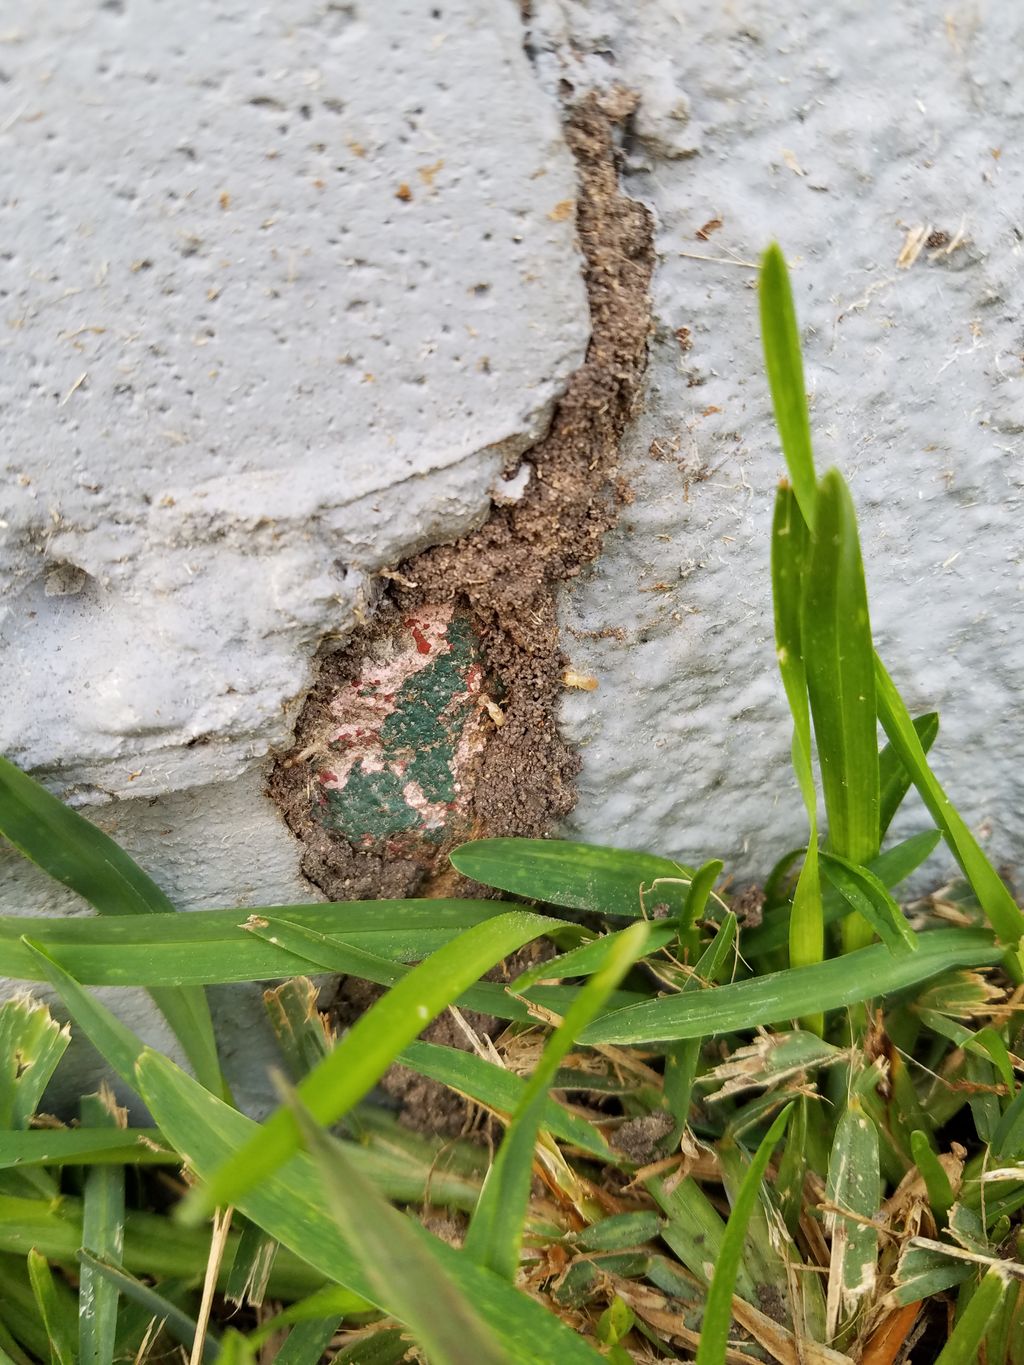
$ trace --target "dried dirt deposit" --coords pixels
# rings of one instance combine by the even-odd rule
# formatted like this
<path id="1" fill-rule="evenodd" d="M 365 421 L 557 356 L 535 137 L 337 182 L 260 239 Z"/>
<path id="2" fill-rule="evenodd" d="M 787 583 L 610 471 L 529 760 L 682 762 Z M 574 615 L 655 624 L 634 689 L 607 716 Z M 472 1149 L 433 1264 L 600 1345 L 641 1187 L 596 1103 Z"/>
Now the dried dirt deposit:
<path id="1" fill-rule="evenodd" d="M 296 729 L 296 749 L 274 765 L 269 788 L 304 847 L 303 872 L 332 899 L 395 897 L 426 891 L 437 895 L 453 886 L 445 854 L 465 836 L 542 835 L 572 808 L 577 760 L 558 733 L 556 714 L 566 663 L 558 641 L 555 588 L 596 556 L 627 490 L 616 480 L 619 440 L 635 403 L 646 362 L 653 252 L 651 219 L 642 206 L 621 193 L 614 133 L 632 111 L 633 99 L 624 95 L 588 99 L 567 112 L 565 134 L 578 166 L 577 227 L 585 265 L 592 331 L 586 358 L 557 407 L 548 435 L 524 456 L 532 474 L 520 501 L 495 508 L 486 524 L 453 544 L 433 548 L 404 563 L 391 580 L 390 598 L 342 650 L 325 654 Z M 451 818 L 444 830 L 419 839 L 416 828 L 354 842 L 324 825 L 317 776 L 329 769 L 332 741 L 343 721 L 335 703 L 371 660 L 395 651 L 394 640 L 418 615 L 450 603 L 470 622 L 486 678 L 479 705 L 488 708 L 486 743 L 472 747 L 470 763 L 452 775 Z M 406 773 L 400 756 L 395 765 L 400 783 Z"/>

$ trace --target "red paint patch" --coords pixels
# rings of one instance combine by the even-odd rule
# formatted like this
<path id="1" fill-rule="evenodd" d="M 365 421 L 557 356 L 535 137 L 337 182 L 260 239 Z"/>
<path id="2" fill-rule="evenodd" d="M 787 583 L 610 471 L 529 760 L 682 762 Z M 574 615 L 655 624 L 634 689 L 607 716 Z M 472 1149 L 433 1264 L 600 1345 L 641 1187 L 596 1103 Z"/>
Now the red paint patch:
<path id="1" fill-rule="evenodd" d="M 431 651 L 431 646 L 417 623 L 413 618 L 409 618 L 404 623 L 411 633 L 415 642 L 417 650 L 420 654 L 429 654 Z"/>

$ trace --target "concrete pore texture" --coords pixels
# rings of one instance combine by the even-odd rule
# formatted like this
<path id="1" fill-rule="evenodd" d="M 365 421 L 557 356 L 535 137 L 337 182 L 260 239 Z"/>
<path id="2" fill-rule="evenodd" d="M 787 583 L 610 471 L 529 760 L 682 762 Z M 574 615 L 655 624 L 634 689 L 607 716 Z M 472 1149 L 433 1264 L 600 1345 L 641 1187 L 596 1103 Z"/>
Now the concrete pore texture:
<path id="1" fill-rule="evenodd" d="M 754 264 L 772 238 L 786 250 L 801 328 L 818 468 L 841 468 L 858 509 L 874 629 L 882 657 L 914 713 L 937 709 L 942 719 L 933 766 L 995 862 L 1014 875 L 1024 852 L 1024 744 L 1021 725 L 1024 375 L 1024 160 L 1024 97 L 1004 57 L 1024 44 L 1024 12 L 1013 6 L 836 3 L 816 8 L 792 2 L 715 5 L 542 2 L 534 6 L 529 42 L 547 87 L 580 90 L 621 82 L 641 96 L 627 141 L 623 188 L 648 206 L 658 226 L 651 351 L 643 399 L 622 445 L 621 470 L 635 494 L 596 564 L 562 599 L 564 642 L 575 668 L 599 680 L 597 691 L 567 693 L 561 721 L 582 759 L 577 805 L 563 832 L 592 841 L 655 850 L 690 861 L 722 856 L 738 884 L 765 876 L 777 858 L 807 836 L 789 761 L 790 723 L 775 665 L 769 578 L 769 536 L 775 487 L 783 469 L 762 368 Z M 913 797 L 891 832 L 897 838 L 933 823 Z M 942 851 L 915 884 L 921 890 L 956 870 Z"/>
<path id="2" fill-rule="evenodd" d="M 0 485 L 0 751 L 94 815 L 184 907 L 292 903 L 321 897 L 300 874 L 300 847 L 263 791 L 268 754 L 287 748 L 320 651 L 372 617 L 389 571 L 411 554 L 482 524 L 494 504 L 521 496 L 531 471 L 520 459 L 547 430 L 555 402 L 585 357 L 590 320 L 574 220 L 576 178 L 555 102 L 540 88 L 525 52 L 519 9 L 501 0 L 332 4 L 313 0 L 272 8 L 191 0 L 169 9 L 149 0 L 99 4 L 53 0 L 20 8 L 0 35 L 0 110 L 3 469 Z M 269 1048 L 253 1044 L 259 993 L 232 990 L 218 1012 L 237 1095 L 252 1108 L 266 1092 Z M 0 856 L 0 904 L 7 913 L 86 912 L 10 851 Z M 148 996 L 117 994 L 118 1009 L 149 1042 L 168 1042 Z M 68 1094 L 91 1084 L 90 1062 L 80 1053 Z"/>

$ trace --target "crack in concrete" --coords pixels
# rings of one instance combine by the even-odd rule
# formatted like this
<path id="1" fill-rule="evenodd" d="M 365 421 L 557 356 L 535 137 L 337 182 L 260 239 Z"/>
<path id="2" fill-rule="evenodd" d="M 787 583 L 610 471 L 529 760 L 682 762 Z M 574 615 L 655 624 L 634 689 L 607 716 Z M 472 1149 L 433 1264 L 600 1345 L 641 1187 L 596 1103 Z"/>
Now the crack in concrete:
<path id="1" fill-rule="evenodd" d="M 649 289 L 654 260 L 653 227 L 648 210 L 622 192 L 615 137 L 636 106 L 635 96 L 623 90 L 589 95 L 566 111 L 564 131 L 578 172 L 577 224 L 593 325 L 586 358 L 558 401 L 548 434 L 523 455 L 533 471 L 520 498 L 494 510 L 485 524 L 454 542 L 426 550 L 401 564 L 376 615 L 337 651 L 324 654 L 295 730 L 295 753 L 276 760 L 268 788 L 303 846 L 303 871 L 331 900 L 445 893 L 459 889 L 445 856 L 453 845 L 469 837 L 545 834 L 572 809 L 578 759 L 559 733 L 557 717 L 566 663 L 558 640 L 557 589 L 600 553 L 602 539 L 630 494 L 617 473 L 619 442 L 637 400 L 646 365 L 650 315 Z M 461 746 L 466 758 L 460 767 L 453 757 L 450 817 L 440 835 L 434 820 L 426 838 L 415 839 L 415 822 L 402 813 L 403 839 L 395 844 L 384 821 L 376 833 L 355 842 L 325 825 L 316 769 L 339 731 L 338 702 L 368 662 L 400 655 L 411 616 L 447 607 L 471 625 L 474 637 L 473 666 L 485 669 L 486 743 Z"/>

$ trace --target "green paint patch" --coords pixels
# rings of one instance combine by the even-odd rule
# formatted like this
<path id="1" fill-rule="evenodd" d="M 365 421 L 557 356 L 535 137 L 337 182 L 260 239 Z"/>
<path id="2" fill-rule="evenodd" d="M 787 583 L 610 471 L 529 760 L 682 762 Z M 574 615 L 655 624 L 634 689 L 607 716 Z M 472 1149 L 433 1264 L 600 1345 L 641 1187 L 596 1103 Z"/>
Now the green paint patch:
<path id="1" fill-rule="evenodd" d="M 487 738 L 483 668 L 474 632 L 467 618 L 444 606 L 419 608 L 388 638 L 377 641 L 363 661 L 359 674 L 341 690 L 329 707 L 339 726 L 327 740 L 333 762 L 318 773 L 316 800 L 320 821 L 359 848 L 393 847 L 418 842 L 437 845 L 459 814 L 468 792 L 464 776 Z"/>

